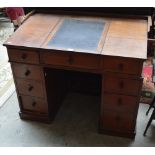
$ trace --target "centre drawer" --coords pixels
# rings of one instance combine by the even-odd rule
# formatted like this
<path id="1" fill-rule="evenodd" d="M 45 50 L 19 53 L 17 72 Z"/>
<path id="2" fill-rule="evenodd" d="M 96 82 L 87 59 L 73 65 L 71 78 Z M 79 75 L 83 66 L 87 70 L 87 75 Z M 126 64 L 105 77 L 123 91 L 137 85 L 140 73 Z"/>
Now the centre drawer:
<path id="1" fill-rule="evenodd" d="M 20 97 L 22 105 L 23 110 L 27 110 L 37 112 L 44 113 L 48 113 L 48 106 L 46 102 L 42 99 L 30 96 L 21 95 Z"/>
<path id="2" fill-rule="evenodd" d="M 17 88 L 19 92 L 19 94 L 21 94 L 33 96 L 37 97 L 44 98 L 44 91 L 43 86 L 41 82 L 37 82 L 33 80 L 27 80 L 16 78 Z"/>
<path id="3" fill-rule="evenodd" d="M 63 52 L 59 52 L 60 51 L 56 52 L 49 52 L 41 53 L 41 62 L 45 64 L 57 65 L 73 67 L 88 69 L 99 69 L 100 67 L 100 57 L 98 55 L 90 54 L 84 54 L 72 52 L 73 53 L 65 52 L 67 53 Z"/>
<path id="4" fill-rule="evenodd" d="M 12 65 L 15 76 L 16 77 L 28 79 L 31 79 L 40 81 L 42 80 L 41 69 L 39 66 L 32 65 L 20 64 L 16 63 L 12 63 Z"/>
<path id="5" fill-rule="evenodd" d="M 141 86 L 142 80 L 126 78 L 119 78 L 116 76 L 117 77 L 113 76 L 105 76 L 103 84 L 105 86 L 103 87 L 105 92 L 115 93 L 120 94 L 118 93 L 122 94 L 131 95 L 135 95 L 135 96 L 139 95 L 140 90 Z"/>

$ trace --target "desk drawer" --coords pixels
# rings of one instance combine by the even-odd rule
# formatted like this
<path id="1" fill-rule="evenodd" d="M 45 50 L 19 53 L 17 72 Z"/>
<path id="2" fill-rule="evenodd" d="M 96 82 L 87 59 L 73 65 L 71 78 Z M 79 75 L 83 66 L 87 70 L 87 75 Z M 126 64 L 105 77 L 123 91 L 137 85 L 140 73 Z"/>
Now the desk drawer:
<path id="1" fill-rule="evenodd" d="M 28 95 L 37 97 L 44 98 L 44 91 L 42 83 L 31 80 L 27 80 L 16 78 L 17 86 L 17 90 L 18 88 L 19 94 L 21 94 Z"/>
<path id="2" fill-rule="evenodd" d="M 135 95 L 135 96 L 139 95 L 140 88 L 142 80 L 141 82 L 141 80 L 131 79 L 120 78 L 113 76 L 114 77 L 109 76 L 105 76 L 104 82 L 104 86 L 103 88 L 105 92 L 115 93 L 119 93 L 129 95 Z"/>
<path id="3" fill-rule="evenodd" d="M 124 73 L 132 74 L 137 75 L 141 75 L 143 64 L 143 62 L 136 59 L 125 58 L 113 57 L 105 57 L 103 61 L 104 66 L 104 70 L 107 71 L 115 72 Z"/>
<path id="4" fill-rule="evenodd" d="M 102 120 L 103 128 L 107 130 L 121 131 L 125 132 L 129 132 L 134 130 L 134 115 L 129 113 L 122 113 L 111 111 L 103 111 Z"/>
<path id="5" fill-rule="evenodd" d="M 44 100 L 34 97 L 22 95 L 23 96 L 20 96 L 22 106 L 23 110 L 27 110 L 37 112 L 44 113 L 48 113 L 48 106 L 46 102 Z"/>
<path id="6" fill-rule="evenodd" d="M 132 96 L 118 95 L 114 94 L 104 93 L 103 98 L 103 109 L 109 110 L 113 110 L 121 112 L 127 112 L 134 113 L 137 108 L 138 103 L 137 102 L 137 98 Z"/>
<path id="7" fill-rule="evenodd" d="M 41 53 L 41 57 L 42 61 L 44 64 L 59 65 L 73 67 L 89 69 L 98 69 L 100 66 L 100 57 L 96 55 L 86 54 L 75 53 L 53 52 L 46 53 L 48 52 L 44 53 Z"/>
<path id="8" fill-rule="evenodd" d="M 33 64 L 39 64 L 39 56 L 37 52 L 24 50 L 9 49 L 8 48 L 9 61 L 14 62 L 28 63 Z"/>
<path id="9" fill-rule="evenodd" d="M 41 81 L 42 79 L 41 72 L 41 68 L 37 66 L 31 65 L 20 64 L 16 63 L 12 63 L 12 65 L 14 72 L 15 76 L 20 78 L 31 79 Z"/>

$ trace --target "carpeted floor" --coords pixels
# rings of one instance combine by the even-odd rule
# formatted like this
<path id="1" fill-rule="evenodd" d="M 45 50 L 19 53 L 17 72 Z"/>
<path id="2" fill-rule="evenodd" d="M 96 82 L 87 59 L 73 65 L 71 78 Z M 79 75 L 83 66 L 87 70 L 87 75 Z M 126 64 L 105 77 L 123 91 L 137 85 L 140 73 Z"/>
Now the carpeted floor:
<path id="1" fill-rule="evenodd" d="M 150 116 L 144 116 L 148 106 L 147 104 L 140 104 L 138 116 L 137 127 L 137 132 L 136 136 L 134 140 L 123 138 L 110 136 L 98 134 L 97 132 L 98 116 L 98 112 L 99 98 L 95 97 L 78 94 L 73 93 L 68 95 L 62 105 L 53 123 L 51 124 L 45 124 L 36 122 L 28 121 L 24 121 L 19 118 L 18 113 L 19 109 L 18 104 L 16 93 L 14 93 L 5 104 L 1 107 L 0 112 L 0 146 L 36 146 L 40 147 L 43 146 L 47 147 L 58 146 L 144 146 L 142 147 L 149 146 L 155 146 L 155 123 L 154 121 L 149 129 L 146 137 L 143 137 L 143 132 L 145 128 L 147 122 Z"/>

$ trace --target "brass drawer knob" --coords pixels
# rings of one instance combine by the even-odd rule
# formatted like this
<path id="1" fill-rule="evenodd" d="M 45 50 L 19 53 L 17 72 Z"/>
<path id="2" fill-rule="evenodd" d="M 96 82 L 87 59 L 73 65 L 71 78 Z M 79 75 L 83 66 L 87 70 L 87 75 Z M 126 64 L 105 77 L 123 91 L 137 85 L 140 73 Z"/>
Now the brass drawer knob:
<path id="1" fill-rule="evenodd" d="M 29 86 L 28 91 L 31 91 L 35 88 L 33 86 Z"/>
<path id="2" fill-rule="evenodd" d="M 27 57 L 27 54 L 25 53 L 24 52 L 21 56 L 21 57 L 24 61 Z"/>
<path id="3" fill-rule="evenodd" d="M 26 70 L 25 75 L 26 76 L 27 76 L 31 73 L 30 70 Z"/>

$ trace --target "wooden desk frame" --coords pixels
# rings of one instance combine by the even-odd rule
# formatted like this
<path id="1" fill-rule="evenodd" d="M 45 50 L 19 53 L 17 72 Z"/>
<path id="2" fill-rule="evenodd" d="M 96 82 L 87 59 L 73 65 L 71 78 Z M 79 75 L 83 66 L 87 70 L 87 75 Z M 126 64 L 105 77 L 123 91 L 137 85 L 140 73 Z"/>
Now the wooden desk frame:
<path id="1" fill-rule="evenodd" d="M 62 98 L 66 91 L 65 89 L 59 89 L 55 86 L 51 86 L 49 78 L 58 83 L 57 81 L 63 81 L 59 84 L 65 88 L 65 83 L 61 78 L 60 72 L 52 76 L 47 76 L 49 68 L 56 69 L 76 71 L 98 74 L 101 76 L 102 80 L 101 102 L 99 118 L 99 129 L 100 133 L 104 133 L 112 135 L 127 137 L 135 137 L 135 131 L 136 121 L 142 84 L 142 79 L 141 74 L 144 60 L 146 59 L 147 47 L 147 20 L 143 19 L 125 19 L 109 17 L 104 18 L 107 22 L 106 29 L 103 33 L 99 45 L 99 50 L 92 53 L 91 52 L 77 51 L 63 51 L 59 49 L 52 49 L 46 46 L 48 42 L 53 36 L 59 28 L 64 18 L 77 18 L 83 20 L 89 19 L 90 20 L 102 20 L 103 17 L 74 17 L 73 15 L 45 14 L 38 14 L 36 13 L 27 19 L 25 22 L 9 40 L 4 44 L 7 48 L 10 62 L 11 62 L 12 69 L 18 95 L 20 110 L 20 117 L 23 119 L 27 119 L 45 122 L 51 122 L 54 118 L 62 100 L 58 98 Z M 39 24 L 42 24 L 44 27 L 35 27 Z M 39 34 L 34 33 L 35 28 L 38 30 Z M 50 99 L 48 94 L 50 90 L 52 94 Z M 125 26 L 121 28 L 118 27 L 119 24 Z M 46 23 L 41 23 L 42 19 Z M 130 26 L 131 31 L 130 31 L 128 26 Z"/>

